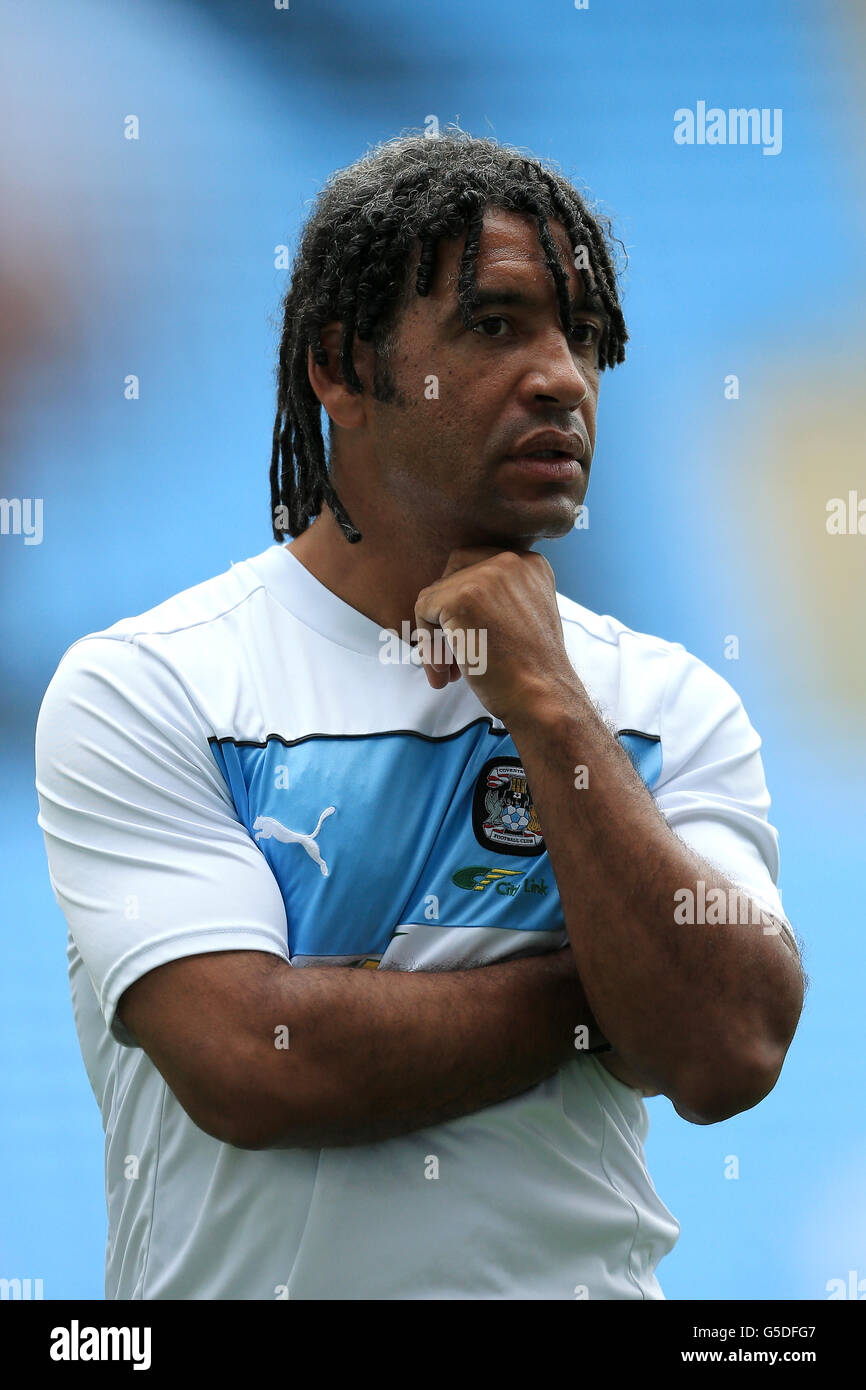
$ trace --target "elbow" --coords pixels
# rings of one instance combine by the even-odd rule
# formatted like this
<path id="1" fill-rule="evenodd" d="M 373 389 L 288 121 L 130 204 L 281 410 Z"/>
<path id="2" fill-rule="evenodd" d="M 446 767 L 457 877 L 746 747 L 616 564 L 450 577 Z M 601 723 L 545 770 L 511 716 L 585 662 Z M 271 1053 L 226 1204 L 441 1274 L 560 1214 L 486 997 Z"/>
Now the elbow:
<path id="1" fill-rule="evenodd" d="M 254 1150 L 271 1147 L 274 1141 L 274 1130 L 269 1117 L 264 1115 L 252 1102 L 252 1098 L 247 1096 L 244 1103 L 235 1105 L 223 1098 L 218 1105 L 203 1104 L 198 1100 L 192 1104 L 181 1101 L 188 1116 L 201 1131 L 219 1142 L 236 1148 Z"/>
<path id="2" fill-rule="evenodd" d="M 225 1109 L 220 1119 L 220 1131 L 215 1137 L 235 1148 L 251 1151 L 260 1151 L 273 1148 L 305 1147 L 304 1133 L 310 1127 L 307 1115 L 297 1098 L 262 1096 L 250 1090 L 236 1098 L 233 1104 Z"/>
<path id="3" fill-rule="evenodd" d="M 346 1108 L 346 1096 L 334 1075 L 317 1061 L 293 1059 L 292 1071 L 289 1076 L 282 1057 L 276 1061 L 266 1053 L 239 1051 L 223 1065 L 218 1081 L 212 1076 L 195 1097 L 195 1108 L 189 1107 L 182 1096 L 177 1096 L 199 1128 L 221 1142 L 239 1149 L 255 1151 L 277 1148 L 322 1148 L 333 1131 L 338 1131 Z"/>
<path id="4" fill-rule="evenodd" d="M 223 1112 L 218 1138 L 236 1148 L 253 1151 L 280 1148 L 323 1148 L 340 1130 L 338 1100 L 324 1075 L 317 1073 L 315 1077 L 306 1075 L 296 1078 L 294 1085 L 288 1089 L 282 1081 L 275 1089 L 248 1086 L 234 1096 L 233 1101 Z"/>
<path id="5" fill-rule="evenodd" d="M 275 1148 L 310 1147 L 333 1093 L 332 1079 L 314 1058 L 276 1049 L 268 1041 L 264 1046 L 258 1038 L 249 1041 L 242 1038 L 220 1056 L 220 1065 L 200 1080 L 201 1084 L 196 1095 L 197 1112 L 186 1108 L 197 1125 L 220 1142 L 237 1149 L 259 1151 Z"/>
<path id="6" fill-rule="evenodd" d="M 220 1142 L 239 1149 L 258 1151 L 276 1147 L 299 1147 L 303 1145 L 300 1133 L 303 1126 L 303 1105 L 299 1097 L 273 1094 L 247 1083 L 239 1089 L 223 1085 L 218 1095 L 198 1095 L 194 1098 L 177 1096 L 187 1113 L 199 1129 Z M 299 1135 L 296 1146 L 295 1133 Z"/>
<path id="7" fill-rule="evenodd" d="M 773 1090 L 780 1074 L 787 1049 L 768 1049 L 758 1055 L 726 1059 L 721 1065 L 717 1063 L 686 1076 L 671 1097 L 675 1109 L 680 1116 L 691 1123 L 703 1126 L 720 1123 L 756 1106 Z"/>
<path id="8" fill-rule="evenodd" d="M 251 1151 L 261 1151 L 275 1146 L 277 1136 L 272 1126 L 257 1116 L 246 1113 L 224 1115 L 218 1129 L 207 1130 L 221 1142 L 235 1148 Z"/>

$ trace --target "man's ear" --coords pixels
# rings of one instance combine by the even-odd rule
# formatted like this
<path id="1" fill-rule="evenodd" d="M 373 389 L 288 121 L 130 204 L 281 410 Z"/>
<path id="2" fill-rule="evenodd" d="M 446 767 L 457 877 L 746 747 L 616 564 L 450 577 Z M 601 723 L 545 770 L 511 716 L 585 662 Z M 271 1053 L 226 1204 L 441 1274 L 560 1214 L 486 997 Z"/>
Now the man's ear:
<path id="1" fill-rule="evenodd" d="M 355 338 L 353 356 L 356 372 L 364 388 L 364 394 L 360 395 L 349 391 L 343 378 L 339 363 L 342 328 L 340 321 L 331 321 L 321 329 L 320 340 L 328 355 L 328 365 L 316 364 L 310 347 L 307 364 L 310 385 L 332 421 L 337 425 L 348 429 L 362 427 L 367 421 L 367 403 L 370 398 L 374 355 L 372 345 Z"/>

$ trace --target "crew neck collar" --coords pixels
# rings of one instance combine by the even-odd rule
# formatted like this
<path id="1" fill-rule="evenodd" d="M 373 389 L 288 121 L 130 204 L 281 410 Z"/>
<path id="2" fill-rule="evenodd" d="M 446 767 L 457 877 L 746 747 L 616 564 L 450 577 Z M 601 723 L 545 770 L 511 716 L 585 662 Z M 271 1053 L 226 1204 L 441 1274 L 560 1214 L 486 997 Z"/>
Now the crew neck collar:
<path id="1" fill-rule="evenodd" d="M 331 641 L 356 652 L 379 659 L 383 644 L 380 634 L 386 629 L 345 601 L 317 579 L 285 545 L 277 543 L 247 562 L 274 597 L 300 621 Z M 411 645 L 399 639 L 409 652 Z"/>

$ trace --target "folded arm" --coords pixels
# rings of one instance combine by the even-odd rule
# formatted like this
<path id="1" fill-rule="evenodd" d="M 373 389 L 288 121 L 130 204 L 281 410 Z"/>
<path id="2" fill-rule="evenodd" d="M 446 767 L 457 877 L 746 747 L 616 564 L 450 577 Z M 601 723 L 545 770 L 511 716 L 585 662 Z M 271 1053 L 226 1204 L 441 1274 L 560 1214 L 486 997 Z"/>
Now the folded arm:
<path id="1" fill-rule="evenodd" d="M 575 1055 L 575 1027 L 589 1026 L 591 1045 L 600 1042 L 569 949 L 453 973 L 376 971 L 333 966 L 294 968 L 279 957 L 256 951 L 224 952 L 180 958 L 149 972 L 126 990 L 118 1006 L 123 1024 L 143 1047 L 193 1121 L 214 1137 L 242 1148 L 335 1146 L 372 1142 L 459 1117 L 517 1095 L 546 1078 Z"/>

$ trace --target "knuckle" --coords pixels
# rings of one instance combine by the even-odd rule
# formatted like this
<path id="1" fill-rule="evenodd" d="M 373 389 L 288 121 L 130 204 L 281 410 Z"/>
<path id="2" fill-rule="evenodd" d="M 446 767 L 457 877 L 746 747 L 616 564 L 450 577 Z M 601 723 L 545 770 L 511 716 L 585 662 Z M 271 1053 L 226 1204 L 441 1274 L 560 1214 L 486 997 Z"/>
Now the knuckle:
<path id="1" fill-rule="evenodd" d="M 534 565 L 549 577 L 553 579 L 554 575 L 552 567 L 545 556 L 537 552 L 532 552 L 531 560 Z"/>

